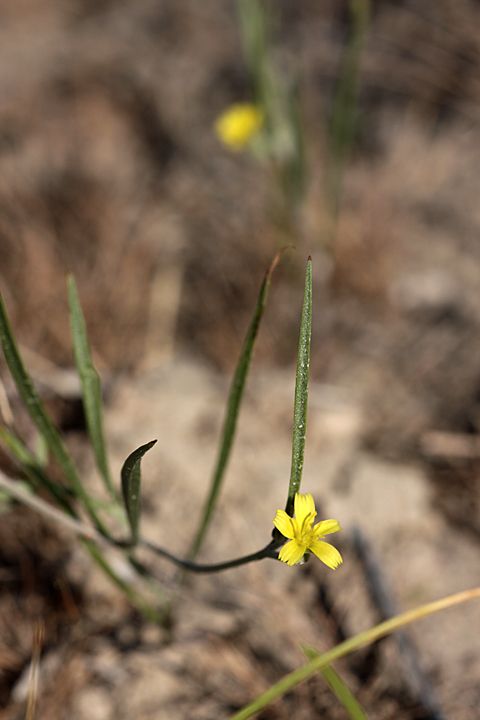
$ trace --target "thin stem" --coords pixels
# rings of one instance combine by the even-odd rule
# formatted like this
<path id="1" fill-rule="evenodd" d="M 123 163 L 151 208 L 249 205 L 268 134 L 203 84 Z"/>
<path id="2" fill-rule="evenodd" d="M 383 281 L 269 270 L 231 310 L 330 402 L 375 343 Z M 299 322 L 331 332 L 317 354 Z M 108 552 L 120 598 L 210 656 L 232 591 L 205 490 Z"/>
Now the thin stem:
<path id="1" fill-rule="evenodd" d="M 330 252 L 334 249 L 335 236 L 341 207 L 345 172 L 350 158 L 355 138 L 358 110 L 357 105 L 360 86 L 359 82 L 362 56 L 366 41 L 371 8 L 371 0 L 349 0 L 349 33 L 342 57 L 337 89 L 329 127 L 329 155 L 327 159 L 325 184 L 327 205 L 331 214 L 328 243 Z"/>
<path id="2" fill-rule="evenodd" d="M 36 511 L 60 524 L 82 538 L 85 543 L 93 541 L 98 544 L 109 545 L 118 549 L 125 550 L 131 548 L 131 542 L 112 538 L 104 535 L 89 524 L 68 515 L 41 499 L 27 492 L 15 482 L 9 479 L 0 470 L 0 485 L 18 500 Z M 192 572 L 203 573 L 217 572 L 239 566 L 266 558 L 277 559 L 278 554 L 276 551 L 281 542 L 273 540 L 264 548 L 254 553 L 221 563 L 211 564 L 197 564 L 177 557 L 165 549 L 139 537 L 138 543 L 177 565 Z"/>
<path id="3" fill-rule="evenodd" d="M 73 515 L 69 515 L 50 504 L 23 489 L 18 482 L 13 481 L 8 478 L 0 470 L 0 487 L 6 490 L 16 499 L 42 515 L 56 522 L 76 534 L 91 557 L 127 596 L 133 604 L 137 607 L 152 621 L 161 626 L 163 621 L 160 613 L 143 598 L 141 594 L 123 580 L 119 576 L 108 562 L 99 546 L 106 545 L 121 548 L 123 544 L 117 542 L 113 539 L 104 535 L 96 529 Z"/>
<path id="4" fill-rule="evenodd" d="M 138 542 L 159 555 L 167 559 L 186 570 L 198 573 L 207 573 L 218 572 L 246 564 L 266 558 L 278 559 L 278 553 L 276 549 L 279 543 L 272 541 L 266 547 L 254 553 L 221 563 L 209 564 L 199 564 L 185 560 L 179 558 L 162 548 L 148 541 L 142 539 Z"/>
<path id="5" fill-rule="evenodd" d="M 160 627 L 164 627 L 164 614 L 151 605 L 133 586 L 123 580 L 120 576 L 114 569 L 96 543 L 86 538 L 82 538 L 82 543 L 92 559 L 104 572 L 124 593 L 133 605 L 137 607 L 148 619 Z"/>
<path id="6" fill-rule="evenodd" d="M 69 506 L 65 505 L 65 511 L 61 510 L 24 489 L 18 481 L 11 480 L 0 471 L 0 487 L 7 491 L 13 497 L 37 512 L 49 518 L 78 535 L 94 540 L 106 541 L 108 538 L 101 533 L 92 526 L 82 521 L 77 519 L 75 513 Z"/>

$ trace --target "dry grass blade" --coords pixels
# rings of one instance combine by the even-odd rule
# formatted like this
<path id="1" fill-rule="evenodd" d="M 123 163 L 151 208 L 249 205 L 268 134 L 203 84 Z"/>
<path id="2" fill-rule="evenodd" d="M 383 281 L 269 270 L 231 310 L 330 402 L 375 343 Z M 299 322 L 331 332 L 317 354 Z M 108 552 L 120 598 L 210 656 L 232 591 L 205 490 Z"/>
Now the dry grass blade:
<path id="1" fill-rule="evenodd" d="M 407 625 L 436 613 L 460 604 L 480 597 L 480 586 L 470 589 L 453 594 L 402 613 L 367 630 L 341 643 L 322 655 L 320 655 L 306 665 L 292 672 L 273 685 L 263 694 L 247 705 L 228 720 L 246 720 L 251 717 L 318 671 L 361 648 L 367 646 Z"/>
<path id="2" fill-rule="evenodd" d="M 27 703 L 25 716 L 25 720 L 34 720 L 36 706 L 38 694 L 38 685 L 41 653 L 43 645 L 45 631 L 44 622 L 40 620 L 35 623 L 32 653 L 29 682 Z"/>

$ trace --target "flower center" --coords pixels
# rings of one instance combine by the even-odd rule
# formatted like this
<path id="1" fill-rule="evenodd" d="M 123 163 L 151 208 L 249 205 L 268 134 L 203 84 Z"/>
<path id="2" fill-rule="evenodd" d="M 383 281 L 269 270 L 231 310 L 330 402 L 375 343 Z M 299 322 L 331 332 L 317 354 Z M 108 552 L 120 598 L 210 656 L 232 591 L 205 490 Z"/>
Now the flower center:
<path id="1" fill-rule="evenodd" d="M 295 538 L 298 544 L 303 547 L 306 547 L 310 544 L 315 540 L 314 535 L 312 528 L 312 524 L 315 517 L 316 513 L 308 513 L 303 520 L 301 527 L 297 520 L 296 525 L 296 529 Z"/>

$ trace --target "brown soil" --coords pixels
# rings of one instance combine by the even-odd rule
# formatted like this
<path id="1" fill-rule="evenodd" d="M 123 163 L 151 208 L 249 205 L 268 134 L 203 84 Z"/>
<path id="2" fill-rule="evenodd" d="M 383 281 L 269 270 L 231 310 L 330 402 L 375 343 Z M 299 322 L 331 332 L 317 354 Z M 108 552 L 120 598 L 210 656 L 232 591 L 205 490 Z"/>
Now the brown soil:
<path id="1" fill-rule="evenodd" d="M 326 128 L 347 27 L 347 3 L 279 2 L 278 50 L 280 63 L 298 65 L 308 153 L 309 189 L 293 230 L 297 252 L 286 253 L 275 275 L 257 352 L 238 448 L 217 522 L 205 545 L 204 560 L 252 551 L 268 538 L 275 509 L 282 506 L 287 476 L 292 387 L 305 258 L 311 253 L 315 265 L 311 411 L 304 485 L 344 527 L 344 567 L 333 574 L 311 563 L 291 570 L 272 562 L 210 578 L 195 579 L 181 593 L 170 645 L 89 564 L 69 535 L 21 507 L 5 504 L 0 526 L 0 712 L 6 720 L 23 719 L 35 620 L 44 618 L 45 636 L 37 718 L 42 719 L 224 718 L 303 661 L 300 641 L 324 648 L 380 619 L 367 587 L 367 573 L 354 551 L 352 528 L 358 524 L 376 549 L 376 561 L 401 609 L 479 583 L 480 494 L 478 446 L 480 381 L 479 48 L 480 7 L 464 0 L 411 3 L 375 2 L 362 66 L 358 132 L 348 172 L 333 256 L 325 250 L 324 170 L 326 159 Z M 0 286 L 28 364 L 91 482 L 76 386 L 67 371 L 72 365 L 64 276 L 71 269 L 77 279 L 97 366 L 105 376 L 108 427 L 115 471 L 132 448 L 159 434 L 156 464 L 145 464 L 145 533 L 184 553 L 208 484 L 227 386 L 265 269 L 284 238 L 272 222 L 269 171 L 245 153 L 232 154 L 213 137 L 212 121 L 230 102 L 248 97 L 249 90 L 233 4 L 216 0 L 124 0 L 120 2 L 4 0 L 0 13 Z M 470 720 L 478 716 L 480 671 L 478 608 L 411 632 L 420 664 L 432 684 L 445 718 Z M 392 638 L 340 667 L 372 719 L 435 717 L 415 697 L 408 680 L 408 663 Z M 261 718 L 345 717 L 320 678 L 313 678 L 262 714 Z M 22 435 L 32 441 L 32 426 L 12 398 L 12 407 Z M 156 571 L 167 588 L 173 583 L 173 572 L 158 561 Z M 193 526 L 184 528 L 181 501 L 189 511 Z M 2 365 L 2 378 L 11 397 L 8 373 Z"/>

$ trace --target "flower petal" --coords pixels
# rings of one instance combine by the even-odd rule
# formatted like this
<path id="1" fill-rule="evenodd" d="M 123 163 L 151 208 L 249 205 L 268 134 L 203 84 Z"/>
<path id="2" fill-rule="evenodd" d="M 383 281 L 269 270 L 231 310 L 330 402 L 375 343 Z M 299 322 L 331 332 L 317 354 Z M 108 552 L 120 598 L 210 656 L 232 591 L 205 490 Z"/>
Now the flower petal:
<path id="1" fill-rule="evenodd" d="M 331 534 L 339 531 L 342 529 L 337 521 L 332 519 L 328 519 L 330 520 L 325 520 L 318 523 L 314 526 L 313 531 L 315 534 L 315 538 L 322 537 L 328 534 Z"/>
<path id="2" fill-rule="evenodd" d="M 343 560 L 339 552 L 335 547 L 328 543 L 320 541 L 316 541 L 309 546 L 308 550 L 312 552 L 325 564 L 332 569 L 336 569 L 343 561 Z"/>
<path id="3" fill-rule="evenodd" d="M 251 103 L 234 103 L 223 112 L 217 119 L 214 126 L 215 132 L 217 136 L 224 144 L 237 151 L 243 149 L 258 132 L 264 123 L 264 117 L 261 110 Z"/>
<path id="4" fill-rule="evenodd" d="M 281 561 L 287 563 L 287 565 L 292 566 L 299 562 L 305 553 L 305 547 L 301 546 L 294 540 L 292 540 L 283 547 L 281 549 L 278 556 Z"/>
<path id="5" fill-rule="evenodd" d="M 298 524 L 300 528 L 302 527 L 305 519 L 309 514 L 312 514 L 312 521 L 316 514 L 315 506 L 314 501 L 312 495 L 308 493 L 304 495 L 296 493 L 294 501 L 295 514 Z"/>
<path id="6" fill-rule="evenodd" d="M 285 537 L 291 539 L 295 538 L 295 530 L 293 520 L 285 511 L 281 510 L 277 510 L 276 515 L 273 522 L 278 531 Z"/>

